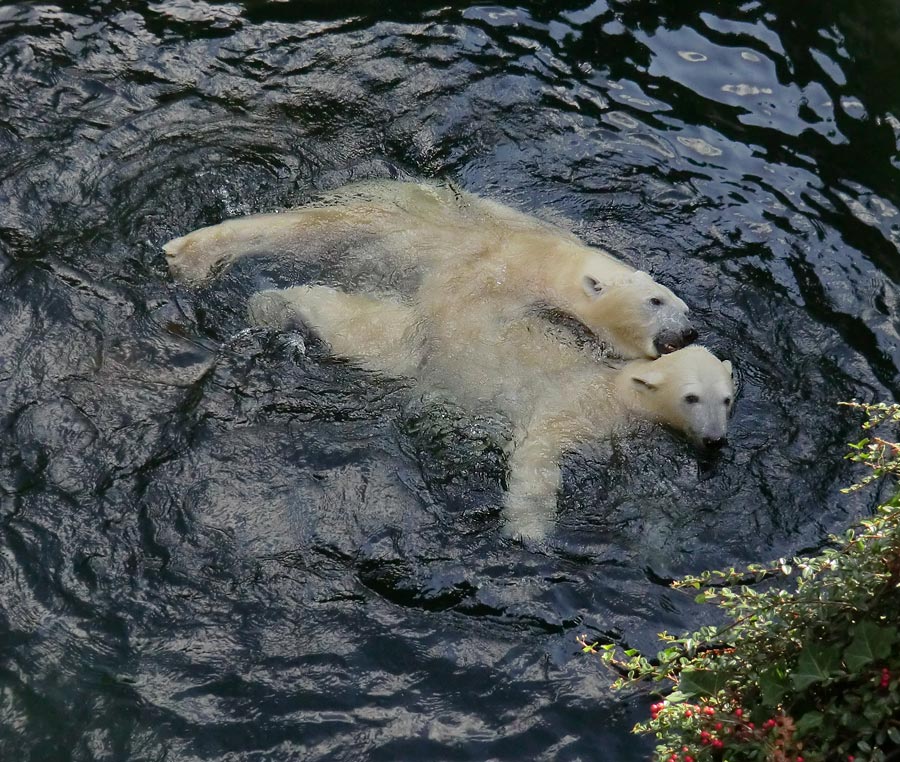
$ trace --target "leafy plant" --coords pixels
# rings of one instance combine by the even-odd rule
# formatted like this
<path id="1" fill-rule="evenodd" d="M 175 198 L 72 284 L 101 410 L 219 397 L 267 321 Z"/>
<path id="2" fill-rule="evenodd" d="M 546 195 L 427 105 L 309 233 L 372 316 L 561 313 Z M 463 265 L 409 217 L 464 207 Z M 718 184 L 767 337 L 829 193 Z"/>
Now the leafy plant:
<path id="1" fill-rule="evenodd" d="M 711 571 L 675 582 L 677 588 L 698 590 L 697 602 L 717 604 L 723 610 L 728 624 L 704 627 L 688 636 L 659 635 L 665 646 L 652 660 L 637 652 L 580 640 L 585 652 L 596 653 L 620 675 L 613 688 L 621 689 L 651 681 L 665 697 L 650 706 L 650 719 L 636 725 L 633 732 L 654 734 L 659 741 L 654 758 L 660 762 L 889 762 L 900 757 L 900 493 L 878 508 L 876 514 L 841 536 L 831 536 L 829 548 L 815 556 L 786 559 L 741 570 Z M 851 446 L 849 457 L 872 471 L 845 492 L 856 490 L 886 475 L 900 475 L 900 444 L 873 435 Z M 900 405 L 843 403 L 866 414 L 865 431 L 900 421 Z"/>

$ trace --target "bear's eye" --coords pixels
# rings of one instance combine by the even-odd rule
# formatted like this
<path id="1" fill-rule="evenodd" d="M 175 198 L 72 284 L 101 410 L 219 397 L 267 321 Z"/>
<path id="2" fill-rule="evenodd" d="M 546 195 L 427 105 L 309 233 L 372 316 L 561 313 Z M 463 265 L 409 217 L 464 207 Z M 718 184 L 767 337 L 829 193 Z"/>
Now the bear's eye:
<path id="1" fill-rule="evenodd" d="M 730 405 L 732 401 L 731 397 L 726 397 L 723 401 L 726 406 L 728 406 Z"/>
<path id="2" fill-rule="evenodd" d="M 663 305 L 663 300 L 660 300 L 662 299 L 655 297 L 653 297 L 649 299 L 649 303 L 654 307 L 658 307 Z"/>
<path id="3" fill-rule="evenodd" d="M 689 404 L 697 404 L 700 400 L 698 396 L 694 394 L 689 394 L 684 397 L 684 401 Z"/>

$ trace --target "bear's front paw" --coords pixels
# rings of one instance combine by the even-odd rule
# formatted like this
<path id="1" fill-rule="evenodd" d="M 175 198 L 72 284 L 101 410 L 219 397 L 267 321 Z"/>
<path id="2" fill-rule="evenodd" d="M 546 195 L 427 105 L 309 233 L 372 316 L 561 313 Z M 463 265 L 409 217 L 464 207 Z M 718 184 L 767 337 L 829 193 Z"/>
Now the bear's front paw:
<path id="1" fill-rule="evenodd" d="M 524 542 L 545 540 L 552 527 L 552 515 L 553 509 L 545 500 L 535 496 L 517 496 L 507 495 L 503 513 L 506 522 L 502 530 L 504 535 L 513 539 Z"/>

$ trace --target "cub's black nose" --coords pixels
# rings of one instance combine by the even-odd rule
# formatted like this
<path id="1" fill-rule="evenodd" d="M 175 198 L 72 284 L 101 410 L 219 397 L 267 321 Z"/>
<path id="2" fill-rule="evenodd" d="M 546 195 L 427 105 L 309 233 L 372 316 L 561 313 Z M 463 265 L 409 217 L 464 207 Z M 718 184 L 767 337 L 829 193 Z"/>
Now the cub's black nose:
<path id="1" fill-rule="evenodd" d="M 716 438 L 710 437 L 704 437 L 702 441 L 705 448 L 712 450 L 719 450 L 727 444 L 727 438 L 723 437 Z"/>

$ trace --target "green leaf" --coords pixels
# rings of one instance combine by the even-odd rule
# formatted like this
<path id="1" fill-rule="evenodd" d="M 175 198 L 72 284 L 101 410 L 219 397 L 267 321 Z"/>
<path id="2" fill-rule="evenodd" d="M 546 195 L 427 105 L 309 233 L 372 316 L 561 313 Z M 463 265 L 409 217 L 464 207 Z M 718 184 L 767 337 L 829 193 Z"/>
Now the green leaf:
<path id="1" fill-rule="evenodd" d="M 681 703 L 685 701 L 689 696 L 683 692 L 675 690 L 669 693 L 666 697 L 669 703 Z"/>
<path id="2" fill-rule="evenodd" d="M 775 667 L 760 674 L 759 679 L 759 684 L 764 705 L 774 708 L 780 704 L 782 698 L 787 691 L 789 687 L 787 676 L 781 668 Z"/>
<path id="3" fill-rule="evenodd" d="M 684 670 L 679 677 L 679 690 L 687 696 L 716 696 L 724 687 L 728 677 L 718 672 L 711 670 Z"/>
<path id="4" fill-rule="evenodd" d="M 887 729 L 887 734 L 893 743 L 900 746 L 900 730 L 896 727 L 892 726 Z"/>
<path id="5" fill-rule="evenodd" d="M 810 731 L 820 728 L 823 724 L 824 720 L 824 716 L 821 712 L 811 711 L 802 715 L 797 722 L 795 730 L 797 735 L 803 736 Z"/>
<path id="6" fill-rule="evenodd" d="M 882 627 L 870 621 L 861 621 L 854 629 L 854 638 L 844 651 L 844 661 L 850 671 L 857 672 L 863 667 L 873 661 L 886 658 L 890 653 L 892 645 L 896 642 L 898 632 L 896 627 Z"/>
<path id="7" fill-rule="evenodd" d="M 796 669 L 791 679 L 795 688 L 802 691 L 815 683 L 828 679 L 835 672 L 839 662 L 839 648 L 835 646 L 824 648 L 816 644 L 806 645 L 799 658 Z"/>

